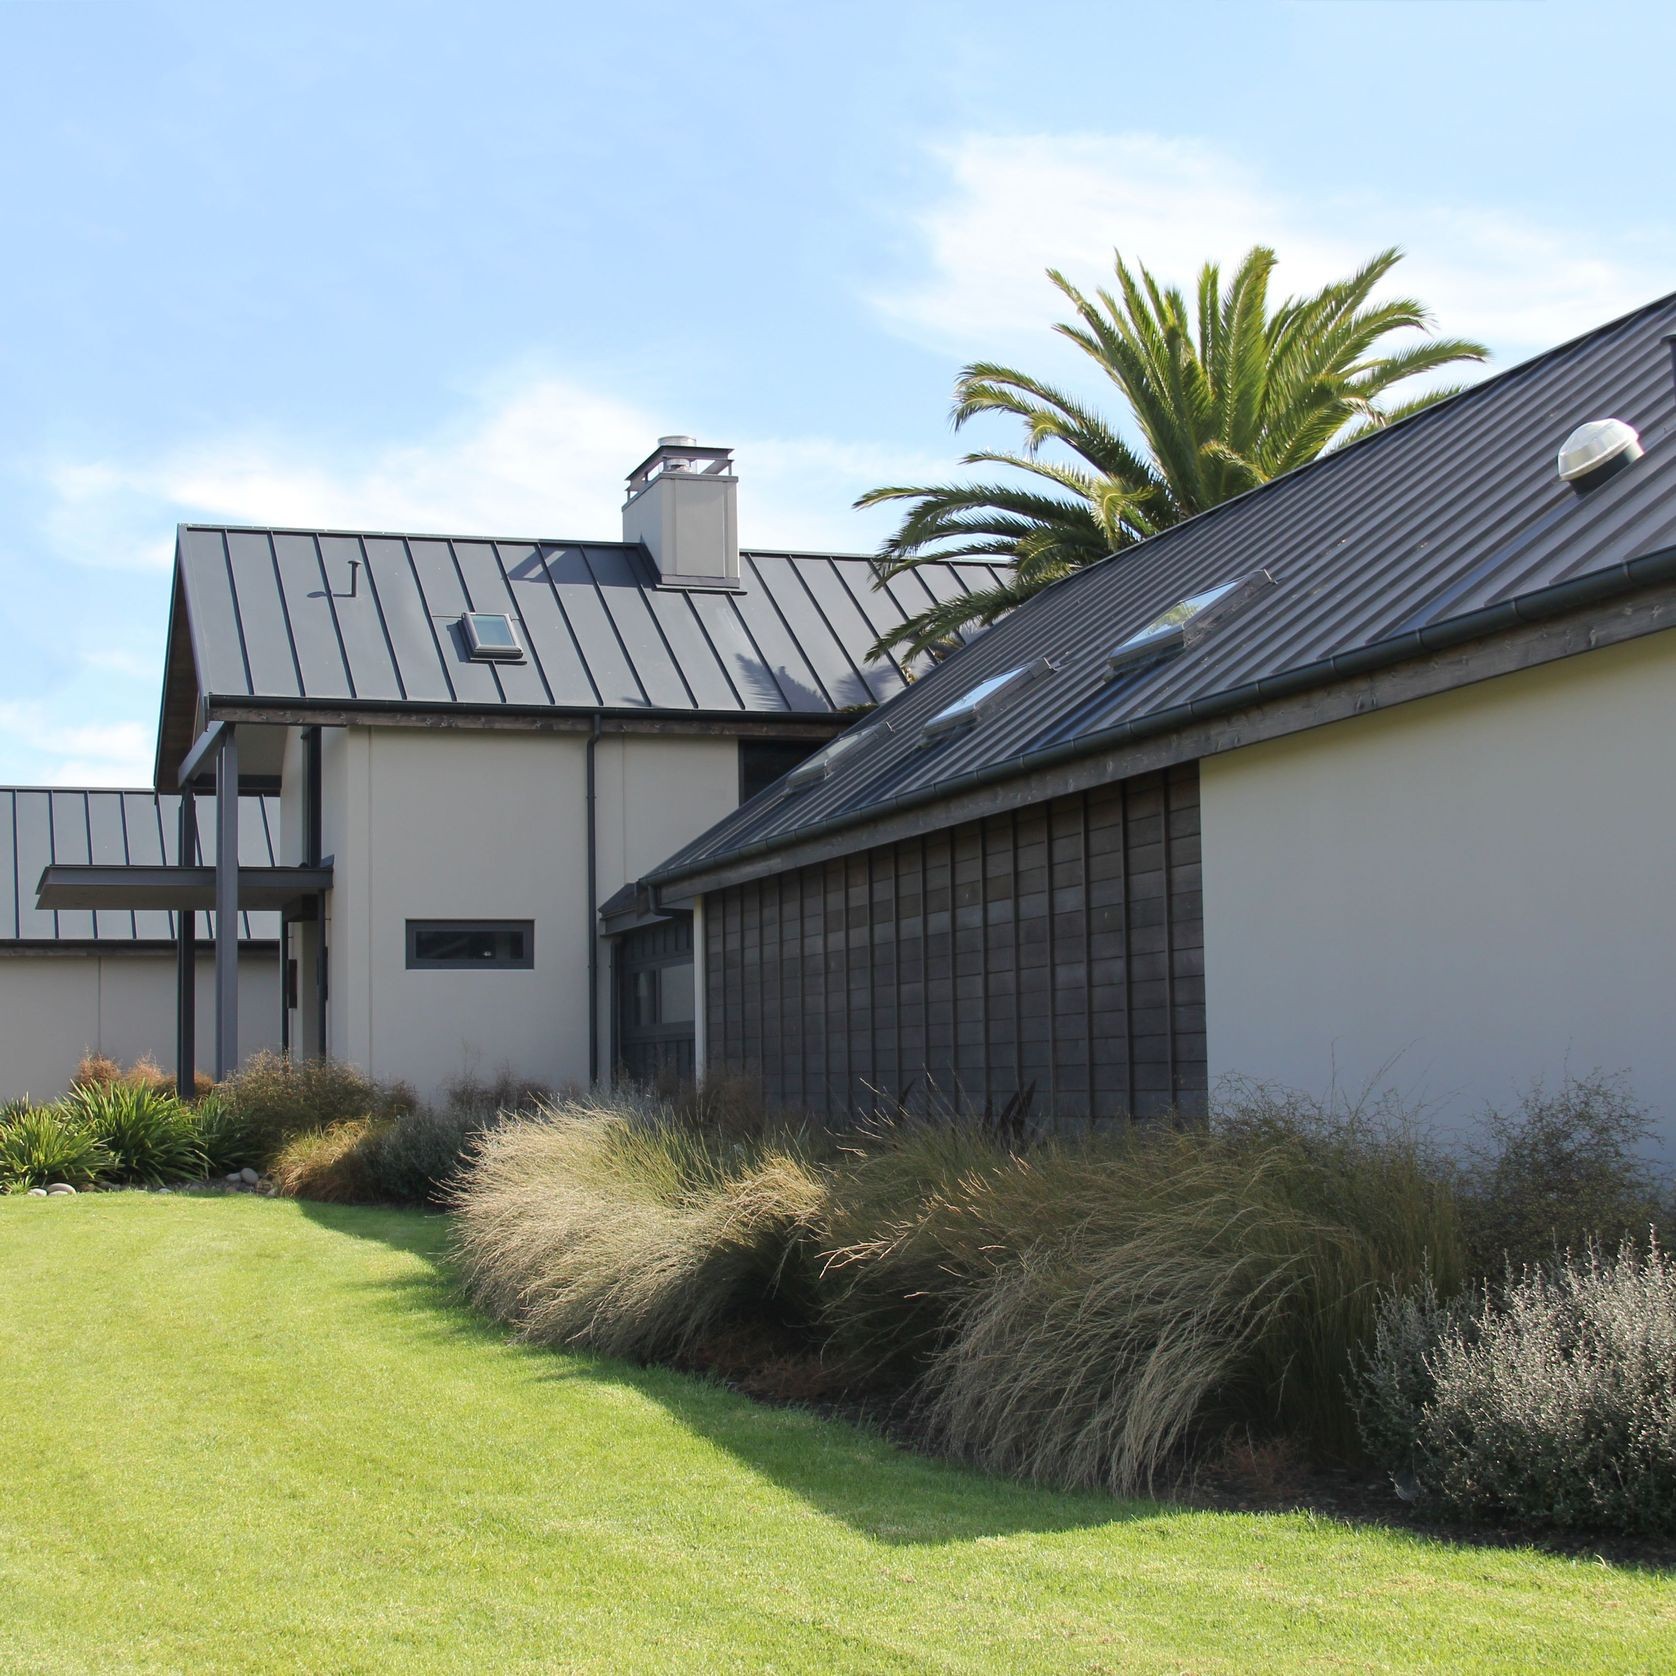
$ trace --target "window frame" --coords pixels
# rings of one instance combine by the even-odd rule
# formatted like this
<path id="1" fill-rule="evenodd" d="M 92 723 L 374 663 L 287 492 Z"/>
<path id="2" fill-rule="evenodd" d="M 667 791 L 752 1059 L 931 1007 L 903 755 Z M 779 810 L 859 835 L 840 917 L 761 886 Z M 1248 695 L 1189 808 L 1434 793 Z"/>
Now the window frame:
<path id="1" fill-rule="evenodd" d="M 1260 569 L 1197 589 L 1155 615 L 1116 646 L 1105 658 L 1105 672 L 1108 679 L 1177 654 L 1199 643 L 1259 594 L 1275 585 L 1270 572 Z M 1169 622 L 1170 615 L 1209 595 L 1206 603 L 1179 621 Z"/>
<path id="2" fill-rule="evenodd" d="M 534 969 L 533 919 L 448 918 L 408 918 L 405 922 L 405 969 L 409 971 L 466 971 L 489 972 L 529 971 Z M 517 931 L 523 935 L 523 955 L 521 959 L 470 959 L 448 960 L 422 958 L 418 955 L 416 945 L 420 934 L 437 931 L 450 932 L 485 931 L 497 934 Z"/>
<path id="3" fill-rule="evenodd" d="M 460 624 L 470 660 L 481 662 L 524 662 L 526 655 L 515 618 L 508 612 L 466 611 L 461 614 Z M 478 619 L 491 618 L 505 623 L 511 642 L 510 646 L 484 642 L 479 636 L 477 627 Z"/>
<path id="4" fill-rule="evenodd" d="M 924 724 L 921 736 L 923 742 L 930 743 L 971 726 L 1005 702 L 1014 693 L 1043 679 L 1054 672 L 1054 666 L 1046 656 L 1040 656 L 1015 667 L 987 677 L 959 698 L 953 700 Z"/>

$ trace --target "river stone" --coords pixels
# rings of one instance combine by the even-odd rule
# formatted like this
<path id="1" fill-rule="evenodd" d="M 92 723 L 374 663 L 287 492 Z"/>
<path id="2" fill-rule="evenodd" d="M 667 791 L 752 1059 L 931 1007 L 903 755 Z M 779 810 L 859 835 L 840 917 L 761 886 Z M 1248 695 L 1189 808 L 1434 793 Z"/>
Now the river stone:
<path id="1" fill-rule="evenodd" d="M 253 1186 L 259 1184 L 261 1178 L 259 1174 L 254 1168 L 244 1167 L 238 1173 L 238 1177 L 243 1183 Z"/>
<path id="2" fill-rule="evenodd" d="M 34 1197 L 44 1197 L 48 1196 L 47 1189 L 38 1186 L 28 1189 L 27 1196 Z"/>
<path id="3" fill-rule="evenodd" d="M 241 1171 L 233 1171 L 226 1174 L 224 1178 L 227 1183 L 240 1183 L 243 1179 Z"/>
<path id="4" fill-rule="evenodd" d="M 48 1196 L 76 1195 L 77 1191 L 75 1187 L 66 1183 L 51 1183 L 46 1190 Z"/>

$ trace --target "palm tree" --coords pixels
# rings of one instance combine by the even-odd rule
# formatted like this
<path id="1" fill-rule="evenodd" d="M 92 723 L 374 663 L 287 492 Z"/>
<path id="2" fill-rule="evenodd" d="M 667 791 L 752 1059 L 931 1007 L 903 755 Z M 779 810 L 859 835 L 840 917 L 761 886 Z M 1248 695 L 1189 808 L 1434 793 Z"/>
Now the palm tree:
<path id="1" fill-rule="evenodd" d="M 1412 297 L 1370 302 L 1371 294 L 1402 258 L 1399 249 L 1385 249 L 1353 275 L 1269 310 L 1268 290 L 1276 253 L 1259 245 L 1242 260 L 1225 287 L 1217 264 L 1202 267 L 1192 311 L 1179 288 L 1163 289 L 1143 264 L 1134 271 L 1116 254 L 1117 295 L 1103 288 L 1088 299 L 1056 270 L 1047 276 L 1071 304 L 1076 318 L 1054 328 L 1087 354 L 1120 390 L 1144 447 L 1136 448 L 1098 412 L 1059 388 L 1010 367 L 984 361 L 965 367 L 956 384 L 955 429 L 981 414 L 1014 414 L 1026 427 L 1022 450 L 969 452 L 961 463 L 1003 466 L 1022 476 L 982 483 L 879 487 L 860 498 L 858 508 L 896 500 L 912 503 L 875 560 L 876 586 L 923 563 L 966 557 L 1004 560 L 1013 568 L 1001 584 L 933 606 L 880 638 L 874 650 L 944 651 L 963 628 L 988 624 L 1051 582 L 1456 392 L 1458 385 L 1390 401 L 1392 389 L 1408 380 L 1489 353 L 1479 342 L 1431 336 L 1431 314 Z M 1383 350 L 1392 333 L 1425 333 L 1421 341 Z"/>

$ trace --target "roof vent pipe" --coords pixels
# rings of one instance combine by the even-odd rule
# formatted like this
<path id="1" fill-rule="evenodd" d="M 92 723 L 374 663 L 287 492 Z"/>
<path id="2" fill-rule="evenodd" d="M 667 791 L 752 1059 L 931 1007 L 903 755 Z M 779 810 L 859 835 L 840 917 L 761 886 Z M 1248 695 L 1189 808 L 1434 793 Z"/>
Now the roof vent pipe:
<path id="1" fill-rule="evenodd" d="M 1559 477 L 1581 495 L 1590 492 L 1642 457 L 1644 451 L 1637 430 L 1617 417 L 1586 422 L 1574 430 L 1561 447 L 1557 464 Z"/>

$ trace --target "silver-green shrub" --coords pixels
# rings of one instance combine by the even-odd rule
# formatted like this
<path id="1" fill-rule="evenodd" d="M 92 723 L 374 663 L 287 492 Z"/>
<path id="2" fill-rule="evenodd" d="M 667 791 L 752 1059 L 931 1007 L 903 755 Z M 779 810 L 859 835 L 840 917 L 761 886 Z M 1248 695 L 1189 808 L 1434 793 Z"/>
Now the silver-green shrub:
<path id="1" fill-rule="evenodd" d="M 1369 1450 L 1395 1469 L 1414 1474 L 1421 1497 L 1448 1513 L 1470 1518 L 1505 1517 L 1562 1528 L 1668 1535 L 1676 1532 L 1676 1264 L 1652 1235 L 1644 1250 L 1628 1240 L 1610 1257 L 1597 1248 L 1516 1274 L 1446 1308 L 1425 1290 L 1384 1300 L 1373 1343 L 1355 1378 L 1358 1409 Z"/>

